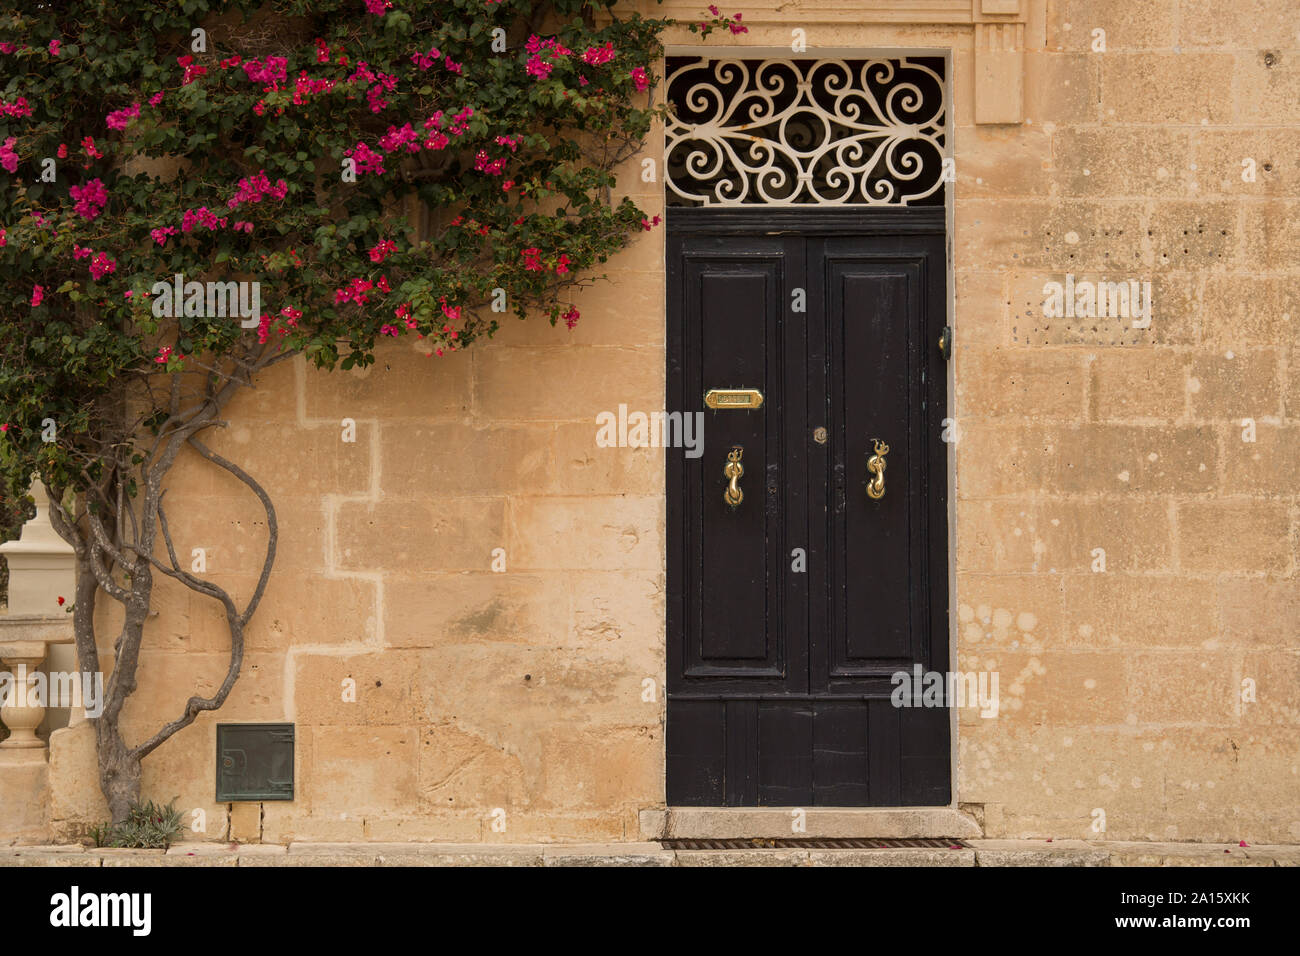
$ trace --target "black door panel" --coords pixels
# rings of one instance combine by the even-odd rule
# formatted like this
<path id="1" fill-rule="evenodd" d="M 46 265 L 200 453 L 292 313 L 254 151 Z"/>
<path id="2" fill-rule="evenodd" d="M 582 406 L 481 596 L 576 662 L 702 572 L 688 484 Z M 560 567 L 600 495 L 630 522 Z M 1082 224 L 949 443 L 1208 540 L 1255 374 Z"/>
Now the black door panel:
<path id="1" fill-rule="evenodd" d="M 948 710 L 941 708 L 895 709 L 889 699 L 894 671 L 947 670 L 946 448 L 940 439 L 947 375 L 937 344 L 945 313 L 945 247 L 942 216 L 933 211 L 753 211 L 669 210 L 668 408 L 705 413 L 704 452 L 697 460 L 668 452 L 668 802 L 675 805 L 943 805 L 950 800 Z M 759 409 L 705 408 L 708 389 L 760 389 L 764 402 Z M 734 508 L 725 500 L 727 452 L 741 448 L 743 500 Z M 868 466 L 877 439 L 886 444 L 883 498 L 867 496 Z"/>

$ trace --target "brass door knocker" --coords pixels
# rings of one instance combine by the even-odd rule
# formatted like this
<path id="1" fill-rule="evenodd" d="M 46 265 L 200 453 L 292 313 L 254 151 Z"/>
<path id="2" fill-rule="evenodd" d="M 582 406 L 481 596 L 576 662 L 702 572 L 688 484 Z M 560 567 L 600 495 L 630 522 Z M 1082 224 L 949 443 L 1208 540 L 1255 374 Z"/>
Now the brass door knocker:
<path id="1" fill-rule="evenodd" d="M 739 479 L 745 474 L 741 461 L 743 454 L 742 446 L 736 445 L 727 455 L 727 463 L 724 467 L 724 475 L 728 480 L 728 485 L 724 492 L 724 502 L 733 509 L 739 506 L 743 500 L 743 493 L 739 485 Z"/>
<path id="2" fill-rule="evenodd" d="M 869 497 L 874 500 L 881 499 L 885 493 L 885 474 L 886 462 L 885 457 L 889 451 L 889 446 L 878 439 L 873 439 L 874 453 L 869 459 L 867 465 L 867 471 L 875 477 L 867 483 L 866 490 Z"/>

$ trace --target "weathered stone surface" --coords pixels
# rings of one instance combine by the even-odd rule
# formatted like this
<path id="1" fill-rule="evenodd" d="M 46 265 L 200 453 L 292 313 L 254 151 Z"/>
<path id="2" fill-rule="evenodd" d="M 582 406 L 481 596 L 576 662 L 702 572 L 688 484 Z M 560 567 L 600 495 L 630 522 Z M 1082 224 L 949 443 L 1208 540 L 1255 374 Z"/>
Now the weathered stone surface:
<path id="1" fill-rule="evenodd" d="M 40 842 L 49 838 L 49 771 L 45 753 L 38 749 L 0 751 L 0 835 L 5 841 Z"/>
<path id="2" fill-rule="evenodd" d="M 571 845 L 560 847 L 547 847 L 544 851 L 543 860 L 544 866 L 653 866 L 658 867 L 675 865 L 676 857 L 674 853 L 664 849 L 659 843 L 627 843 L 585 845 Z"/>
<path id="3" fill-rule="evenodd" d="M 958 713 L 954 801 L 978 808 L 979 826 L 950 810 L 943 826 L 899 810 L 868 832 L 1055 841 L 977 847 L 976 865 L 1094 861 L 1101 838 L 1138 841 L 1119 860 L 1221 859 L 1203 848 L 1161 849 L 1161 840 L 1224 841 L 1226 861 L 1296 861 L 1294 851 L 1237 847 L 1238 841 L 1300 842 L 1295 746 L 1300 549 L 1300 347 L 1295 346 L 1300 252 L 1300 72 L 1293 2 L 1192 0 L 1023 0 L 1005 33 L 973 29 L 968 4 L 951 23 L 876 22 L 862 4 L 795 1 L 745 10 L 751 33 L 721 36 L 727 51 L 788 45 L 793 26 L 809 29 L 811 48 L 951 50 L 951 260 L 955 351 L 947 416 L 955 419 L 952 561 L 956 667 L 1000 674 L 999 716 Z M 382 342 L 374 366 L 326 375 L 299 359 L 279 365 L 236 399 L 211 441 L 265 481 L 276 503 L 281 539 L 270 587 L 249 629 L 242 677 L 222 711 L 204 715 L 145 761 L 143 795 L 206 814 L 206 830 L 185 837 L 225 846 L 228 808 L 213 802 L 215 723 L 290 719 L 297 724 L 296 801 L 237 811 L 236 836 L 318 848 L 280 855 L 240 848 L 237 863 L 378 863 L 372 844 L 441 841 L 461 848 L 420 848 L 421 859 L 479 860 L 526 842 L 529 865 L 583 858 L 560 844 L 644 841 L 664 835 L 665 530 L 663 448 L 598 448 L 596 414 L 663 409 L 665 357 L 665 232 L 644 231 L 600 268 L 611 278 L 573 296 L 583 315 L 575 330 L 503 316 L 500 334 L 466 352 L 430 358 L 420 342 Z M 187 695 L 212 693 L 224 671 L 229 638 L 220 606 L 159 578 L 139 679 L 123 725 L 134 743 L 180 713 Z M 170 478 L 169 514 L 182 560 L 203 547 L 211 577 L 246 600 L 266 546 L 267 521 L 255 499 L 229 476 L 187 452 Z M 33 801 L 41 771 L 0 769 L 0 843 L 18 826 L 43 839 L 72 840 L 106 817 L 87 727 L 53 734 L 47 802 Z M 1145 329 L 1128 316 L 1045 317 L 1044 284 L 1075 279 L 1152 282 L 1153 318 Z M 648 215 L 664 215 L 664 178 L 642 179 L 640 159 L 663 156 L 660 128 L 619 173 L 613 197 L 633 196 Z M 808 852 L 695 855 L 682 865 L 815 863 Z M 788 832 L 779 812 L 736 826 L 697 822 L 704 836 Z M 98 614 L 106 667 L 121 614 L 104 600 Z M 593 857 L 621 862 L 664 855 L 618 847 Z M 664 14 L 695 19 L 699 3 L 666 0 Z M 228 859 L 228 852 L 190 849 L 168 859 Z M 665 35 L 669 43 L 699 43 L 681 26 Z M 977 123 L 1021 109 L 1025 123 Z M 346 677 L 357 681 L 357 703 L 340 699 Z M 845 818 L 842 835 L 858 835 L 863 821 Z M 322 843 L 366 842 L 356 854 Z"/>
<path id="4" fill-rule="evenodd" d="M 677 807 L 668 809 L 662 838 L 688 839 L 855 837 L 910 838 L 966 837 L 980 835 L 979 827 L 970 816 L 950 808 L 899 809 L 860 809 L 802 808 L 805 830 L 792 831 L 792 810 L 777 808 L 701 808 Z M 643 835 L 650 838 L 652 832 L 643 828 L 656 826 L 660 821 L 654 813 L 642 816 Z"/>
<path id="5" fill-rule="evenodd" d="M 1055 867 L 1078 866 L 1107 866 L 1111 857 L 1108 851 L 1081 841 L 1070 840 L 1047 842 L 1043 841 L 971 840 L 977 866 L 1044 866 Z"/>
<path id="6" fill-rule="evenodd" d="M 809 850 L 802 850 L 771 849 L 769 850 L 724 850 L 678 851 L 676 855 L 676 865 L 686 867 L 740 867 L 763 866 L 806 866 L 811 865 Z"/>

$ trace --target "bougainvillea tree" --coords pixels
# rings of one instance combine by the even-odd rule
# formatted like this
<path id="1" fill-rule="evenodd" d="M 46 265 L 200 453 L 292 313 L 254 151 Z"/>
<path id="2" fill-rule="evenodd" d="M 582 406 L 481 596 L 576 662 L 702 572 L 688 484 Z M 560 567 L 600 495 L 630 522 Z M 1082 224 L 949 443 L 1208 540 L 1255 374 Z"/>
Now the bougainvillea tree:
<path id="1" fill-rule="evenodd" d="M 0 18 L 0 474 L 10 494 L 21 494 L 36 473 L 54 502 L 51 519 L 76 552 L 75 641 L 81 669 L 110 672 L 96 729 L 101 785 L 115 821 L 139 798 L 140 761 L 201 713 L 221 707 L 240 673 L 244 632 L 273 570 L 278 532 L 274 504 L 258 480 L 204 442 L 233 397 L 269 366 L 299 354 L 319 369 L 367 365 L 382 339 L 420 336 L 434 362 L 493 332 L 508 313 L 575 324 L 572 290 L 634 235 L 654 225 L 631 200 L 613 198 L 614 168 L 639 148 L 656 115 L 649 98 L 665 20 L 622 14 L 612 5 L 571 0 L 234 0 L 43 0 Z M 213 696 L 177 701 L 177 716 L 143 741 L 127 742 L 118 726 L 123 705 L 136 686 L 140 647 L 156 575 L 168 576 L 223 605 L 232 645 L 226 676 Z M 253 593 L 236 596 L 179 562 L 163 505 L 169 471 L 186 448 L 238 479 L 264 508 L 270 536 Z M 120 632 L 96 635 L 96 599 L 122 604 Z M 744 27 L 714 11 L 692 30 Z M 112 646 L 111 667 L 101 667 L 100 649 Z"/>

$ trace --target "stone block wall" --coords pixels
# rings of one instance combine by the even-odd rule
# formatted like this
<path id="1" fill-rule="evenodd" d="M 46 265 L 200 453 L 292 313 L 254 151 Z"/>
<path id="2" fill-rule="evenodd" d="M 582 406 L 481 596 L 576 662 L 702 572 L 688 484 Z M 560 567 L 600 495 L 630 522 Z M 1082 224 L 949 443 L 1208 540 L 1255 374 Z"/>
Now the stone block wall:
<path id="1" fill-rule="evenodd" d="M 998 671 L 1003 704 L 994 720 L 963 711 L 957 720 L 955 802 L 972 809 L 989 837 L 1300 841 L 1300 656 L 1297 552 L 1300 367 L 1292 331 L 1300 317 L 1300 25 L 1288 0 L 1219 3 L 1208 0 L 1020 0 L 1018 74 L 978 88 L 985 110 L 1020 112 L 1023 123 L 977 124 L 978 1 L 737 3 L 751 32 L 708 39 L 713 50 L 790 46 L 792 29 L 805 29 L 810 50 L 951 50 L 952 142 L 957 178 L 950 188 L 954 356 L 953 637 L 960 671 Z M 637 839 L 637 811 L 663 804 L 664 492 L 661 450 L 597 448 L 597 412 L 664 407 L 664 232 L 644 233 L 608 266 L 610 281 L 581 296 L 576 330 L 511 319 L 492 344 L 438 359 L 404 342 L 383 347 L 374 368 L 329 375 L 286 362 L 230 408 L 231 425 L 211 442 L 265 483 L 277 506 L 281 536 L 275 576 L 249 633 L 245 670 L 225 709 L 196 722 L 146 761 L 145 794 L 206 811 L 204 839 L 578 841 Z M 227 638 L 216 605 L 164 582 L 143 653 L 140 690 L 127 706 L 128 734 L 144 736 L 222 679 Z M 178 467 L 167 502 L 182 556 L 204 547 L 210 575 L 243 596 L 251 591 L 267 532 L 259 507 L 237 483 L 194 458 Z M 297 800 L 230 811 L 212 801 L 216 722 L 294 720 L 298 733 Z M 1151 282 L 1151 324 L 1044 316 L 1044 284 L 1076 279 Z M 663 182 L 641 183 L 636 159 L 621 183 L 651 215 L 663 212 Z M 698 3 L 673 0 L 661 8 L 684 19 L 699 16 Z M 356 442 L 343 442 L 344 419 L 355 421 Z M 356 702 L 342 700 L 346 678 L 356 682 Z M 669 42 L 702 46 L 682 28 Z M 663 155 L 658 132 L 642 155 Z"/>

